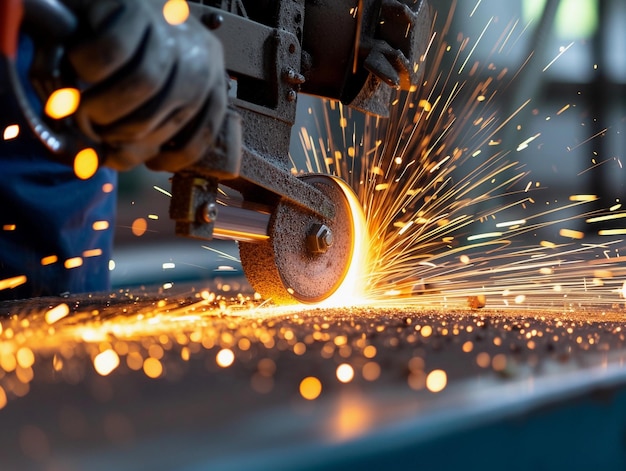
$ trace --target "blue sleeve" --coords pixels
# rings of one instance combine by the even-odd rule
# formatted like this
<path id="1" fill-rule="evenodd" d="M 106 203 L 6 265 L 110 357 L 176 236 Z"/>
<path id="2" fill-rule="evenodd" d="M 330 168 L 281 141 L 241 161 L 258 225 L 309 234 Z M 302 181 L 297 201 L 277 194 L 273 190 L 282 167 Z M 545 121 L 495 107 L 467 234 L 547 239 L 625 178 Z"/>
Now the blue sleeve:
<path id="1" fill-rule="evenodd" d="M 111 258 L 116 198 L 117 175 L 113 170 L 102 168 L 89 180 L 80 180 L 74 174 L 72 169 L 55 161 L 48 151 L 31 132 L 16 105 L 0 85 L 0 208 L 0 282 L 9 278 L 25 276 L 26 282 L 17 287 L 0 289 L 0 299 L 12 299 L 36 296 L 99 291 L 109 289 L 109 262 Z M 21 64 L 29 60 L 30 45 L 22 41 L 18 55 Z M 19 127 L 17 136 L 6 129 L 15 130 Z"/>

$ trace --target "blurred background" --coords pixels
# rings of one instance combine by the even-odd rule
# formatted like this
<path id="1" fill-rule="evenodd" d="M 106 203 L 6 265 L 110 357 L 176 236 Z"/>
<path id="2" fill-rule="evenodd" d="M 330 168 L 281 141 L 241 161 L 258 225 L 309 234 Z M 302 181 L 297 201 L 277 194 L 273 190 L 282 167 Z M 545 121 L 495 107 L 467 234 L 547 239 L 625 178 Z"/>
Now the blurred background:
<path id="1" fill-rule="evenodd" d="M 523 162 L 531 180 L 547 190 L 550 202 L 563 203 L 573 194 L 591 194 L 599 197 L 593 209 L 606 208 L 620 204 L 626 197 L 623 161 L 626 154 L 626 2 L 619 0 L 479 0 L 471 1 L 431 0 L 437 12 L 438 29 L 445 22 L 449 9 L 456 8 L 450 29 L 450 43 L 456 34 L 471 38 L 473 60 L 497 62 L 498 69 L 505 67 L 517 74 L 511 86 L 497 92 L 492 99 L 504 116 L 508 116 L 527 100 L 532 100 L 516 117 L 516 125 L 504 129 L 500 136 L 504 147 L 518 153 L 512 158 Z M 231 242 L 187 240 L 174 236 L 174 223 L 168 218 L 170 175 L 140 168 L 120 176 L 115 254 L 111 266 L 113 287 L 130 287 L 135 285 L 160 283 L 166 286 L 182 281 L 210 279 L 235 290 L 243 282 L 236 245 Z M 302 169 L 305 156 L 298 134 L 301 128 L 314 129 L 311 112 L 322 109 L 319 100 L 300 94 L 298 120 L 293 129 L 291 158 Z M 505 51 L 496 50 L 495 44 L 502 43 L 502 35 L 513 30 Z M 582 218 L 569 223 L 568 227 L 584 231 L 587 227 Z M 523 151 L 517 148 L 524 140 L 536 136 Z M 137 230 L 137 221 L 147 221 L 147 230 Z M 581 212 L 573 208 L 571 214 L 560 214 L 569 217 Z"/>

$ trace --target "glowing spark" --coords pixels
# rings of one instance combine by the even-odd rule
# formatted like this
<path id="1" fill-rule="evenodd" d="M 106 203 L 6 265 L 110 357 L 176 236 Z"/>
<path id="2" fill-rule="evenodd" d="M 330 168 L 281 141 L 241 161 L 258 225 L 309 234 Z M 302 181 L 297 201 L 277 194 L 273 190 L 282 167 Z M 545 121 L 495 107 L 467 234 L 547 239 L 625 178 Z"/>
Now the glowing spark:
<path id="1" fill-rule="evenodd" d="M 3 139 L 6 140 L 10 140 L 15 138 L 18 137 L 19 133 L 20 130 L 19 125 L 15 124 L 7 126 L 4 130 L 3 135 Z"/>
<path id="2" fill-rule="evenodd" d="M 608 229 L 606 230 L 602 230 L 598 231 L 598 235 L 603 236 L 625 235 L 626 235 L 626 229 Z"/>
<path id="3" fill-rule="evenodd" d="M 418 106 L 422 108 L 427 113 L 431 111 L 432 107 L 432 106 L 427 100 L 423 99 L 421 99 L 418 104 Z"/>
<path id="4" fill-rule="evenodd" d="M 544 72 L 570 48 L 574 43 L 575 42 L 571 42 L 567 47 L 563 48 L 564 47 L 561 48 L 559 53 L 551 62 L 546 65 L 542 71 L 543 72 Z"/>
<path id="5" fill-rule="evenodd" d="M 35 357 L 33 352 L 30 348 L 26 347 L 21 347 L 16 353 L 16 360 L 18 365 L 22 368 L 30 368 L 35 362 Z"/>
<path id="6" fill-rule="evenodd" d="M 563 237 L 571 238 L 576 239 L 583 239 L 584 237 L 584 233 L 580 231 L 573 230 L 567 229 L 562 229 L 559 231 L 559 235 Z"/>
<path id="7" fill-rule="evenodd" d="M 67 259 L 64 263 L 64 267 L 67 269 L 71 269 L 79 267 L 83 265 L 83 261 L 82 257 L 72 257 L 74 258 Z"/>
<path id="8" fill-rule="evenodd" d="M 540 136 L 541 136 L 541 133 L 538 133 L 524 141 L 520 144 L 519 145 L 516 150 L 518 151 L 518 152 L 527 148 L 528 148 L 528 144 L 529 144 Z"/>
<path id="9" fill-rule="evenodd" d="M 55 263 L 58 261 L 58 257 L 55 255 L 52 255 L 44 257 L 41 260 L 41 265 L 44 266 L 50 265 Z"/>
<path id="10" fill-rule="evenodd" d="M 45 313 L 45 319 L 48 324 L 53 324 L 57 322 L 68 315 L 70 311 L 69 307 L 66 303 L 62 303 L 50 309 Z"/>
<path id="11" fill-rule="evenodd" d="M 480 240 L 482 239 L 499 237 L 503 235 L 503 233 L 501 232 L 492 232 L 490 233 L 485 233 L 469 236 L 467 238 L 468 241 Z"/>
<path id="12" fill-rule="evenodd" d="M 168 0 L 163 7 L 163 15 L 165 19 L 169 24 L 174 25 L 179 25 L 183 23 L 188 19 L 190 12 L 189 7 L 186 1 L 182 0 Z"/>
<path id="13" fill-rule="evenodd" d="M 348 363 L 343 363 L 337 367 L 336 372 L 336 376 L 339 381 L 343 383 L 348 383 L 352 381 L 354 377 L 354 369 Z"/>
<path id="14" fill-rule="evenodd" d="M 78 107 L 80 102 L 80 91 L 74 88 L 63 88 L 55 91 L 49 96 L 44 108 L 45 114 L 54 119 L 62 119 L 74 113 Z"/>
<path id="15" fill-rule="evenodd" d="M 150 357 L 145 359 L 143 363 L 143 368 L 144 374 L 150 378 L 154 379 L 160 377 L 163 372 L 163 368 L 162 364 L 158 359 Z"/>
<path id="16" fill-rule="evenodd" d="M 171 198 L 172 196 L 172 194 L 168 191 L 162 188 L 155 185 L 154 184 L 153 189 L 154 189 L 159 192 Z"/>
<path id="17" fill-rule="evenodd" d="M 565 111 L 571 107 L 569 106 L 571 105 L 567 104 L 556 113 L 558 115 L 560 115 Z"/>
<path id="18" fill-rule="evenodd" d="M 318 398 L 322 391 L 322 385 L 319 379 L 312 377 L 305 377 L 301 382 L 299 388 L 300 393 L 303 398 L 309 400 L 314 400 Z"/>
<path id="19" fill-rule="evenodd" d="M 461 74 L 463 70 L 467 64 L 473 53 L 480 42 L 486 31 L 493 20 L 493 17 L 491 17 L 479 36 L 477 40 L 470 51 L 467 57 L 461 66 L 457 74 Z"/>
<path id="20" fill-rule="evenodd" d="M 146 233 L 147 229 L 147 220 L 144 218 L 138 218 L 133 221 L 131 228 L 133 235 L 140 237 L 144 235 Z"/>
<path id="21" fill-rule="evenodd" d="M 93 148 L 86 148 L 77 153 L 74 159 L 73 167 L 75 175 L 82 180 L 86 180 L 92 177 L 98 170 L 99 159 L 97 154 Z"/>
<path id="22" fill-rule="evenodd" d="M 101 221 L 95 221 L 92 225 L 92 229 L 95 231 L 100 231 L 107 230 L 109 227 L 109 222 L 104 220 L 99 220 Z"/>
<path id="23" fill-rule="evenodd" d="M 109 193 L 113 192 L 114 188 L 114 185 L 111 183 L 105 183 L 104 185 L 103 183 L 102 189 L 103 193 Z"/>
<path id="24" fill-rule="evenodd" d="M 513 226 L 522 225 L 526 224 L 526 220 L 520 219 L 522 220 L 517 220 L 499 223 L 496 224 L 496 227 L 501 228 L 509 227 Z"/>
<path id="25" fill-rule="evenodd" d="M 226 259 L 234 261 L 240 263 L 239 259 L 231 255 L 224 252 L 211 247 L 202 245 L 201 247 L 212 252 L 216 253 L 222 257 Z"/>
<path id="26" fill-rule="evenodd" d="M 478 8 L 481 3 L 482 0 L 478 0 L 476 4 L 472 10 L 469 16 L 472 17 Z"/>
<path id="27" fill-rule="evenodd" d="M 16 229 L 16 225 L 14 224 L 7 224 L 3 225 L 3 230 L 6 231 L 15 231 Z"/>
<path id="28" fill-rule="evenodd" d="M 85 259 L 86 258 L 101 256 L 103 252 L 102 253 L 102 249 L 98 248 L 94 249 L 85 250 L 82 255 Z"/>
<path id="29" fill-rule="evenodd" d="M 617 219 L 626 218 L 626 213 L 617 213 L 615 214 L 614 214 L 603 216 L 594 217 L 586 219 L 585 223 L 591 223 L 600 222 Z"/>
<path id="30" fill-rule="evenodd" d="M 226 368 L 232 365 L 235 359 L 233 351 L 227 348 L 226 348 L 219 351 L 216 357 L 216 361 L 218 365 L 223 368 Z"/>
<path id="31" fill-rule="evenodd" d="M 441 370 L 434 370 L 430 372 L 426 378 L 426 386 L 428 390 L 436 394 L 446 388 L 447 382 L 447 375 L 445 371 Z"/>
<path id="32" fill-rule="evenodd" d="M 570 201 L 583 202 L 590 202 L 598 200 L 598 197 L 595 195 L 587 195 L 582 194 L 578 195 L 571 195 L 569 198 Z"/>
<path id="33" fill-rule="evenodd" d="M 118 355 L 113 349 L 109 349 L 100 353 L 95 357 L 93 362 L 95 370 L 102 376 L 106 376 L 113 372 L 120 364 L 120 360 Z"/>

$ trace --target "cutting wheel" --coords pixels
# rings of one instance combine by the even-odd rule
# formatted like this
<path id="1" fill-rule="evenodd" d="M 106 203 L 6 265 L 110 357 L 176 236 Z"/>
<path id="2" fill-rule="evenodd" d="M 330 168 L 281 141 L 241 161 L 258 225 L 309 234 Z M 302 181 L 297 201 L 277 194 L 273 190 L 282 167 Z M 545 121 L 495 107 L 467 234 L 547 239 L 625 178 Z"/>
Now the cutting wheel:
<path id="1" fill-rule="evenodd" d="M 310 214 L 287 202 L 279 202 L 269 222 L 269 239 L 261 243 L 240 243 L 240 254 L 244 272 L 255 290 L 274 302 L 280 304 L 297 302 L 308 303 L 316 303 L 325 300 L 334 293 L 345 280 L 356 252 L 359 248 L 358 239 L 364 232 L 364 220 L 360 206 L 349 203 L 357 200 L 350 188 L 343 182 L 335 177 L 314 174 L 301 177 L 309 184 L 313 185 L 326 195 L 335 205 L 335 215 L 332 220 L 322 219 Z M 322 224 L 332 231 L 332 243 L 324 253 L 313 253 L 307 243 L 307 237 Z"/>

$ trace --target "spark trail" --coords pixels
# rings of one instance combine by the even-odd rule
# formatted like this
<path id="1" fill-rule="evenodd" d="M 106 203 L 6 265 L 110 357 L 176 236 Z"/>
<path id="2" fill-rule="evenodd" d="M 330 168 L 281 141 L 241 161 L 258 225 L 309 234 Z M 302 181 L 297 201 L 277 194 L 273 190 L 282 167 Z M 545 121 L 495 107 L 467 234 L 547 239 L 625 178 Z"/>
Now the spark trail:
<path id="1" fill-rule="evenodd" d="M 539 152 L 542 133 L 526 134 L 522 113 L 533 107 L 532 96 L 511 105 L 513 112 L 504 116 L 500 108 L 523 68 L 532 60 L 532 52 L 516 72 L 500 65 L 526 31 L 518 32 L 519 22 L 509 23 L 487 57 L 473 57 L 487 30 L 494 27 L 494 18 L 489 18 L 476 39 L 450 32 L 454 8 L 444 20 L 445 27 L 434 36 L 424 65 L 426 73 L 421 89 L 396 95 L 388 119 L 360 115 L 336 102 L 325 101 L 321 109 L 308 108 L 316 123 L 315 129 L 301 129 L 301 140 L 308 170 L 334 174 L 348 181 L 357 193 L 366 214 L 371 240 L 370 265 L 366 277 L 371 302 L 379 303 L 402 294 L 401 304 L 410 301 L 427 304 L 458 301 L 477 294 L 486 294 L 493 305 L 561 306 L 575 299 L 608 304 L 619 302 L 626 270 L 619 255 L 623 240 L 595 237 L 599 235 L 623 235 L 622 230 L 598 231 L 588 222 L 617 216 L 615 206 L 603 210 L 591 205 L 598 197 L 570 194 L 568 203 L 554 203 L 553 193 L 534 178 L 519 153 L 530 148 Z M 553 59 L 551 65 L 572 47 L 572 43 Z M 558 111 L 557 117 L 571 107 L 568 103 Z M 588 224 L 582 231 L 568 229 Z M 580 240 L 587 235 L 597 243 Z"/>

